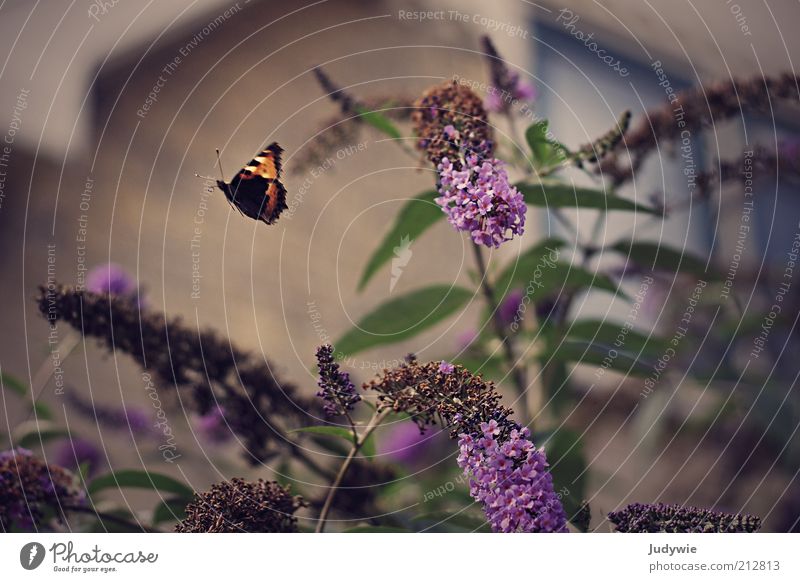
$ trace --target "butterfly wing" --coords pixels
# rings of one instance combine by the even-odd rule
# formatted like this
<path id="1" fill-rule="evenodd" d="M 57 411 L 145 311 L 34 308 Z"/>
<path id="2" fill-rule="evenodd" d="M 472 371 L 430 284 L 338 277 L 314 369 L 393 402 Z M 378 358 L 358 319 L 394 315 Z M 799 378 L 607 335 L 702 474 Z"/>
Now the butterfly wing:
<path id="1" fill-rule="evenodd" d="M 255 157 L 234 177 L 229 186 L 231 202 L 246 215 L 254 219 L 264 221 L 267 225 L 275 222 L 283 210 L 287 209 L 286 198 L 286 189 L 280 181 L 282 149 L 277 143 L 273 143 Z"/>

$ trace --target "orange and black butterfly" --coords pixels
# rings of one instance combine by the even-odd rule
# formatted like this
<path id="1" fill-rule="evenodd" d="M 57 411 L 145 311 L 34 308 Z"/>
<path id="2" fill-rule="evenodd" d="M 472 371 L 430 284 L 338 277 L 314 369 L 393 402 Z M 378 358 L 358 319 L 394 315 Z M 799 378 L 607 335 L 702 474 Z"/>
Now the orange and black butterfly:
<path id="1" fill-rule="evenodd" d="M 269 225 L 274 223 L 287 207 L 286 200 L 286 189 L 280 181 L 281 171 L 281 155 L 283 150 L 275 141 L 256 156 L 235 175 L 231 182 L 227 183 L 223 180 L 217 180 L 217 185 L 224 193 L 229 202 L 244 215 L 256 220 L 260 220 Z"/>

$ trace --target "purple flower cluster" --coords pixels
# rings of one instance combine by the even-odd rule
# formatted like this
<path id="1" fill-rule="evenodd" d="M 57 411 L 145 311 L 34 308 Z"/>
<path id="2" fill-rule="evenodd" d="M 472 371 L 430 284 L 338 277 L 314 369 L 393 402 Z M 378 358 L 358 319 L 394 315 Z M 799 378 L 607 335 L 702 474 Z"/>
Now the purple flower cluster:
<path id="1" fill-rule="evenodd" d="M 86 289 L 92 293 L 101 294 L 106 294 L 130 298 L 136 301 L 139 307 L 145 307 L 146 300 L 135 278 L 128 273 L 123 267 L 115 263 L 107 263 L 95 267 L 90 270 L 86 277 Z"/>
<path id="2" fill-rule="evenodd" d="M 521 193 L 510 184 L 502 162 L 494 157 L 481 162 L 478 156 L 469 153 L 463 162 L 454 163 L 447 156 L 438 164 L 439 180 L 438 192 L 441 196 L 435 199 L 448 216 L 448 220 L 457 230 L 470 232 L 473 242 L 489 247 L 498 247 L 515 235 L 521 235 L 524 230 L 526 206 Z M 449 134 L 454 135 L 455 130 L 448 125 Z"/>
<path id="3" fill-rule="evenodd" d="M 361 400 L 347 372 L 340 371 L 339 366 L 334 360 L 333 353 L 333 347 L 329 345 L 319 346 L 316 354 L 319 371 L 319 378 L 318 385 L 320 389 L 316 395 L 324 400 L 323 410 L 328 417 L 340 416 L 352 410 L 355 404 Z"/>
<path id="4" fill-rule="evenodd" d="M 515 72 L 510 72 L 511 77 L 510 86 L 506 89 L 493 88 L 488 94 L 485 100 L 485 105 L 487 110 L 493 112 L 503 112 L 509 110 L 511 105 L 518 101 L 529 102 L 534 100 L 536 96 L 536 90 L 533 85 L 520 78 L 519 74 Z"/>
<path id="5" fill-rule="evenodd" d="M 481 435 L 461 434 L 459 438 L 460 454 L 458 458 L 458 464 L 470 478 L 470 495 L 482 504 L 488 521 L 495 532 L 511 533 L 516 532 L 566 532 L 566 515 L 559 497 L 554 491 L 552 477 L 547 470 L 548 464 L 543 450 L 536 449 L 528 437 L 530 432 L 525 428 L 513 428 L 504 441 L 500 443 L 501 427 L 494 419 L 480 425 Z"/>
<path id="6" fill-rule="evenodd" d="M 56 465 L 73 470 L 79 469 L 83 465 L 88 465 L 88 475 L 94 475 L 103 462 L 104 457 L 101 451 L 92 441 L 79 437 L 73 437 L 75 438 L 63 440 L 54 451 L 54 461 Z"/>
<path id="7" fill-rule="evenodd" d="M 77 486 L 77 481 L 71 473 L 59 466 L 49 465 L 26 449 L 19 447 L 8 451 L 0 452 L 0 532 L 8 532 L 12 530 L 38 530 L 49 525 L 48 514 L 55 513 L 55 518 L 59 521 L 64 522 L 64 513 L 69 507 L 83 505 L 85 501 L 85 495 Z"/>
<path id="8" fill-rule="evenodd" d="M 214 405 L 210 411 L 203 415 L 196 416 L 193 423 L 197 431 L 205 441 L 215 444 L 221 444 L 225 443 L 231 439 L 232 434 L 225 417 L 224 410 L 218 405 Z"/>

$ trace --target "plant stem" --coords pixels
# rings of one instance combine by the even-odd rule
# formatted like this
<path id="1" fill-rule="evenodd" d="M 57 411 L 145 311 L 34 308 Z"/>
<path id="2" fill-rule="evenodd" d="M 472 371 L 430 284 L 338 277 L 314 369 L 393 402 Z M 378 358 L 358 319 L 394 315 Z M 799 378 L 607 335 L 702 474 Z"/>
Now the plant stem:
<path id="1" fill-rule="evenodd" d="M 354 443 L 348 455 L 343 462 L 330 488 L 320 513 L 319 520 L 315 532 L 319 534 L 323 532 L 333 501 L 347 471 L 360 450 L 371 434 L 380 424 L 391 411 L 387 409 L 381 412 L 377 411 L 373 414 L 363 432 L 358 437 Z"/>
<path id="2" fill-rule="evenodd" d="M 528 387 L 525 372 L 518 364 L 519 358 L 516 349 L 515 338 L 511 335 L 507 335 L 504 324 L 500 318 L 499 307 L 494 290 L 488 279 L 487 268 L 480 245 L 472 244 L 480 279 L 480 285 L 487 303 L 492 315 L 492 319 L 497 337 L 502 343 L 506 360 L 517 391 L 518 397 L 522 399 L 523 404 L 522 408 L 524 412 L 521 416 L 526 427 L 530 420 L 525 401 L 526 392 Z"/>

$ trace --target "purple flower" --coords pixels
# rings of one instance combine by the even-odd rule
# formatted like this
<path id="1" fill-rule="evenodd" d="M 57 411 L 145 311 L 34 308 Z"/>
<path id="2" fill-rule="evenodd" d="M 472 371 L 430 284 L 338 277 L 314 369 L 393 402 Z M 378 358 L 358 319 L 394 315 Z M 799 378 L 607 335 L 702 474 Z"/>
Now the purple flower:
<path id="1" fill-rule="evenodd" d="M 318 391 L 317 396 L 324 400 L 323 410 L 328 417 L 340 416 L 352 410 L 354 406 L 361 398 L 350 378 L 348 373 L 340 371 L 339 366 L 333 359 L 333 347 L 329 345 L 323 345 L 318 348 L 316 354 L 319 371 Z"/>
<path id="2" fill-rule="evenodd" d="M 468 329 L 466 330 L 460 331 L 456 337 L 456 349 L 460 352 L 465 350 L 473 344 L 478 337 L 478 333 L 473 329 Z"/>
<path id="3" fill-rule="evenodd" d="M 536 88 L 530 83 L 521 79 L 518 72 L 510 70 L 496 49 L 488 35 L 481 38 L 484 50 L 489 58 L 490 72 L 493 86 L 493 90 L 489 92 L 485 102 L 486 109 L 493 112 L 508 112 L 515 101 L 522 101 L 529 102 L 534 100 L 536 96 Z"/>
<path id="4" fill-rule="evenodd" d="M 446 361 L 442 360 L 440 363 L 439 368 L 439 372 L 443 374 L 451 374 L 454 370 L 455 369 L 454 365 Z"/>
<path id="5" fill-rule="evenodd" d="M 470 232 L 473 242 L 490 247 L 498 247 L 504 242 L 524 232 L 526 207 L 521 193 L 509 183 L 503 162 L 495 158 L 481 162 L 476 155 L 467 155 L 464 160 L 455 165 L 448 157 L 444 157 L 437 167 L 439 174 L 439 182 L 438 191 L 440 195 L 436 200 L 448 217 L 448 221 L 458 230 Z"/>
<path id="6" fill-rule="evenodd" d="M 226 422 L 223 409 L 218 405 L 213 407 L 211 411 L 203 415 L 195 417 L 194 424 L 197 431 L 206 441 L 216 444 L 221 444 L 227 442 L 231 437 L 231 431 Z"/>
<path id="7" fill-rule="evenodd" d="M 507 326 L 514 322 L 519 316 L 520 305 L 524 296 L 522 289 L 514 289 L 507 294 L 498 308 L 498 315 L 503 324 Z"/>
<path id="8" fill-rule="evenodd" d="M 503 433 L 495 419 L 480 425 L 482 436 L 477 439 L 468 434 L 460 435 L 458 464 L 470 479 L 470 495 L 482 504 L 488 521 L 495 532 L 566 532 L 566 515 L 559 497 L 554 490 L 551 474 L 547 470 L 548 464 L 543 450 L 535 448 L 532 442 L 528 440 L 529 432 L 526 428 L 512 429 L 503 443 L 496 439 Z"/>
<path id="9" fill-rule="evenodd" d="M 123 267 L 115 263 L 108 263 L 94 267 L 88 273 L 86 279 L 86 289 L 91 292 L 99 294 L 107 294 L 114 295 L 136 299 L 141 308 L 144 306 L 144 297 L 135 278 L 130 275 Z"/>
<path id="10" fill-rule="evenodd" d="M 441 443 L 438 434 L 434 435 L 423 433 L 417 425 L 411 422 L 400 422 L 388 427 L 378 440 L 377 450 L 380 455 L 396 462 L 411 466 L 424 462 L 425 457 L 430 457 L 432 446 Z"/>
<path id="11" fill-rule="evenodd" d="M 38 530 L 49 525 L 48 515 L 55 513 L 56 520 L 64 522 L 64 514 L 70 506 L 79 506 L 85 504 L 85 496 L 73 475 L 64 468 L 54 465 L 49 465 L 26 449 L 18 448 L 0 453 L 0 531 L 7 532 L 13 529 Z"/>
<path id="12" fill-rule="evenodd" d="M 81 465 L 88 464 L 88 474 L 93 475 L 102 463 L 103 455 L 96 445 L 92 442 L 83 438 L 78 437 L 64 440 L 59 444 L 54 453 L 54 458 L 55 464 L 69 469 L 77 470 Z"/>

